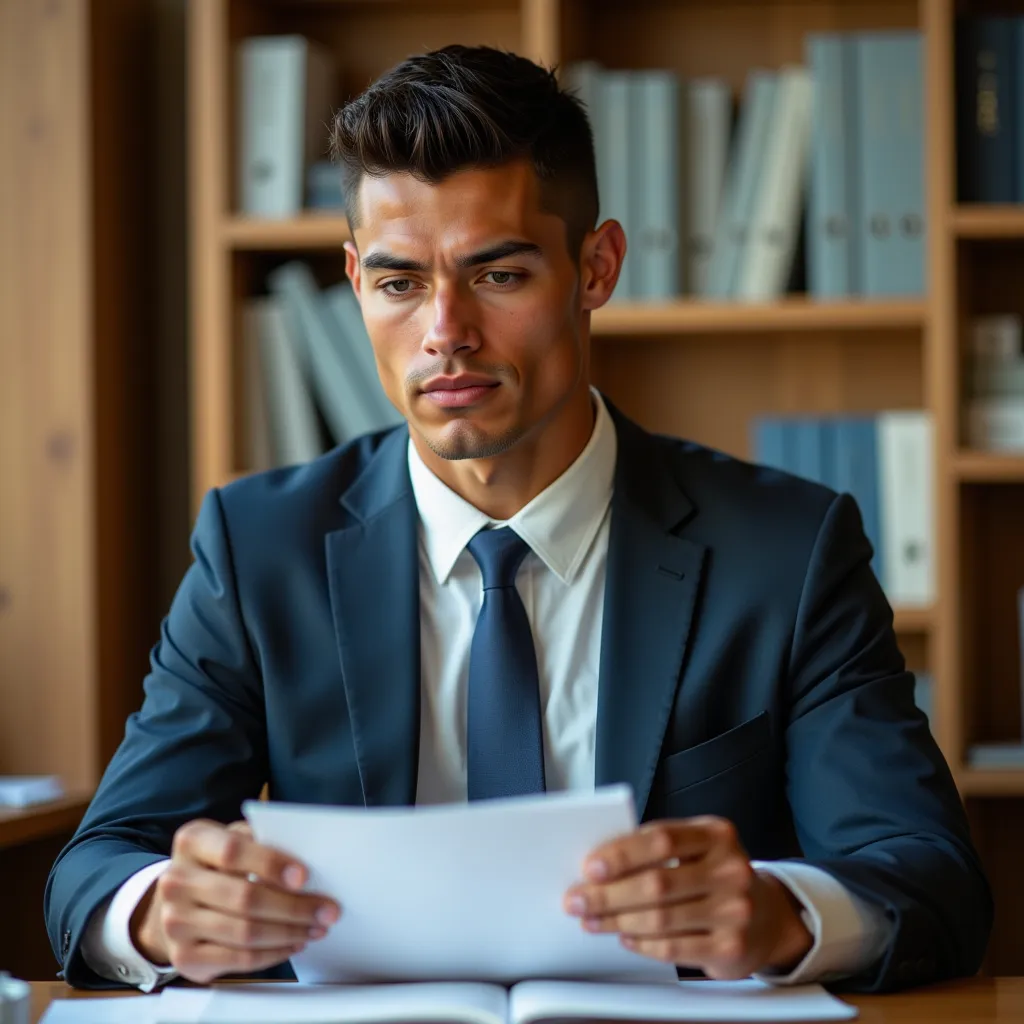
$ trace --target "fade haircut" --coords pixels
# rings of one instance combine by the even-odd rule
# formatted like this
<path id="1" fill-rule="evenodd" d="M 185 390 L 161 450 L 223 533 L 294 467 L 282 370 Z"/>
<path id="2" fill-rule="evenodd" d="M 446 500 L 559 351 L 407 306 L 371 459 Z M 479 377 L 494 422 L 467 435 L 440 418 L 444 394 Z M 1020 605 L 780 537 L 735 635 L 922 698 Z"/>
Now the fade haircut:
<path id="1" fill-rule="evenodd" d="M 493 48 L 455 45 L 408 58 L 388 71 L 334 116 L 330 142 L 332 159 L 340 165 L 346 212 L 353 229 L 357 225 L 359 188 L 363 177 L 405 172 L 426 183 L 438 184 L 459 170 L 496 167 L 520 160 L 530 161 L 539 180 L 541 208 L 564 219 L 570 256 L 577 261 L 585 233 L 594 228 L 598 213 L 598 195 L 591 127 L 582 104 L 574 95 L 561 89 L 554 73 L 521 56 Z"/>

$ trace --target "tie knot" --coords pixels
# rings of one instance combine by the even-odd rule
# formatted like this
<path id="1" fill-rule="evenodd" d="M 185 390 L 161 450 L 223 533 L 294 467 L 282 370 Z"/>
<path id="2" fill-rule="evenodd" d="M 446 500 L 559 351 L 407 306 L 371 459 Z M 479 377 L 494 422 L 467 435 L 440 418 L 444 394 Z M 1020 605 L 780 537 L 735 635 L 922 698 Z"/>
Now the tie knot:
<path id="1" fill-rule="evenodd" d="M 517 571 L 529 549 L 529 545 L 510 528 L 504 527 L 497 529 L 482 529 L 469 541 L 468 549 L 478 564 L 482 573 L 484 590 L 513 587 Z"/>

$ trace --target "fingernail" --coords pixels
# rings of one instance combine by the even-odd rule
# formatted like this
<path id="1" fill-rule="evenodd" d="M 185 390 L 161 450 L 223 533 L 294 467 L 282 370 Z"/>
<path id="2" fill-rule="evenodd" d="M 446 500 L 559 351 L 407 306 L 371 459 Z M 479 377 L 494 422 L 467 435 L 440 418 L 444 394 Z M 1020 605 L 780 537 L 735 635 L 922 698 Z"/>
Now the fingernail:
<path id="1" fill-rule="evenodd" d="M 609 873 L 607 864 L 603 860 L 590 861 L 586 866 L 585 872 L 590 879 L 594 881 L 602 881 L 606 879 Z"/>
<path id="2" fill-rule="evenodd" d="M 580 895 L 572 895 L 567 902 L 567 908 L 569 913 L 575 915 L 582 915 L 586 909 L 586 900 Z"/>
<path id="3" fill-rule="evenodd" d="M 591 917 L 592 918 L 585 918 L 582 923 L 585 930 L 592 932 L 600 931 L 601 923 L 599 919 Z"/>
<path id="4" fill-rule="evenodd" d="M 337 921 L 339 916 L 337 910 L 329 906 L 322 906 L 316 912 L 316 919 L 323 926 L 327 927 L 333 924 Z"/>
<path id="5" fill-rule="evenodd" d="M 284 882 L 289 888 L 296 889 L 302 888 L 303 880 L 303 872 L 301 868 L 296 865 L 290 865 L 284 870 L 283 875 Z"/>
<path id="6" fill-rule="evenodd" d="M 627 936 L 622 936 L 620 940 L 623 946 L 630 949 L 634 949 L 636 946 L 636 941 L 634 938 Z"/>
<path id="7" fill-rule="evenodd" d="M 318 939 L 323 938 L 326 934 L 326 929 L 319 927 L 311 927 L 308 932 L 309 937 L 312 939 Z"/>

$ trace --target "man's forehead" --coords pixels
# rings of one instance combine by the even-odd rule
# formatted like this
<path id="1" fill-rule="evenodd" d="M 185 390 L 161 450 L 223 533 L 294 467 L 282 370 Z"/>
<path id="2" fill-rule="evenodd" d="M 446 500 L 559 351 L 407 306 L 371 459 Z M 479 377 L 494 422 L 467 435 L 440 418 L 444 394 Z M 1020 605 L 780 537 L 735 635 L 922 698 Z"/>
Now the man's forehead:
<path id="1" fill-rule="evenodd" d="M 364 178 L 360 188 L 358 224 L 354 233 L 357 246 L 362 253 L 371 245 L 398 248 L 426 246 L 451 250 L 472 250 L 497 239 L 519 237 L 541 242 L 542 221 L 549 217 L 538 206 L 539 191 L 532 167 L 509 166 L 491 169 L 473 169 L 457 172 L 438 184 L 424 183 L 406 172 Z"/>
<path id="2" fill-rule="evenodd" d="M 424 182 L 406 171 L 377 176 L 365 175 L 360 184 L 358 204 L 360 223 L 368 224 L 384 221 L 427 220 L 460 216 L 478 218 L 489 215 L 505 220 L 522 220 L 539 211 L 539 183 L 531 165 L 515 163 L 495 168 L 470 168 L 456 172 L 437 183 Z"/>

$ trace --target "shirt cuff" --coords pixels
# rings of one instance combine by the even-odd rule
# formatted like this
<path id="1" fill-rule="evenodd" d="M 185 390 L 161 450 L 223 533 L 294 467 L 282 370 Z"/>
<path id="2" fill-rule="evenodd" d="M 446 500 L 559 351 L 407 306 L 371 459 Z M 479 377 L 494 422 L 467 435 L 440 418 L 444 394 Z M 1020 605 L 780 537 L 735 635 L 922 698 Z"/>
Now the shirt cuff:
<path id="1" fill-rule="evenodd" d="M 840 980 L 863 972 L 880 958 L 891 941 L 893 926 L 883 910 L 853 894 L 832 875 L 821 869 L 800 861 L 752 861 L 753 869 L 775 876 L 786 886 L 802 906 L 802 917 L 813 938 L 812 948 L 793 970 L 784 974 L 767 971 L 754 974 L 755 978 L 774 985 L 783 985 Z"/>
<path id="2" fill-rule="evenodd" d="M 161 967 L 151 963 L 140 954 L 131 940 L 129 927 L 132 915 L 144 895 L 171 863 L 166 859 L 149 865 L 128 878 L 110 899 L 96 910 L 89 921 L 82 941 L 82 954 L 86 963 L 94 972 L 107 979 L 132 985 L 147 993 L 177 976 L 177 971 L 170 967 Z"/>

